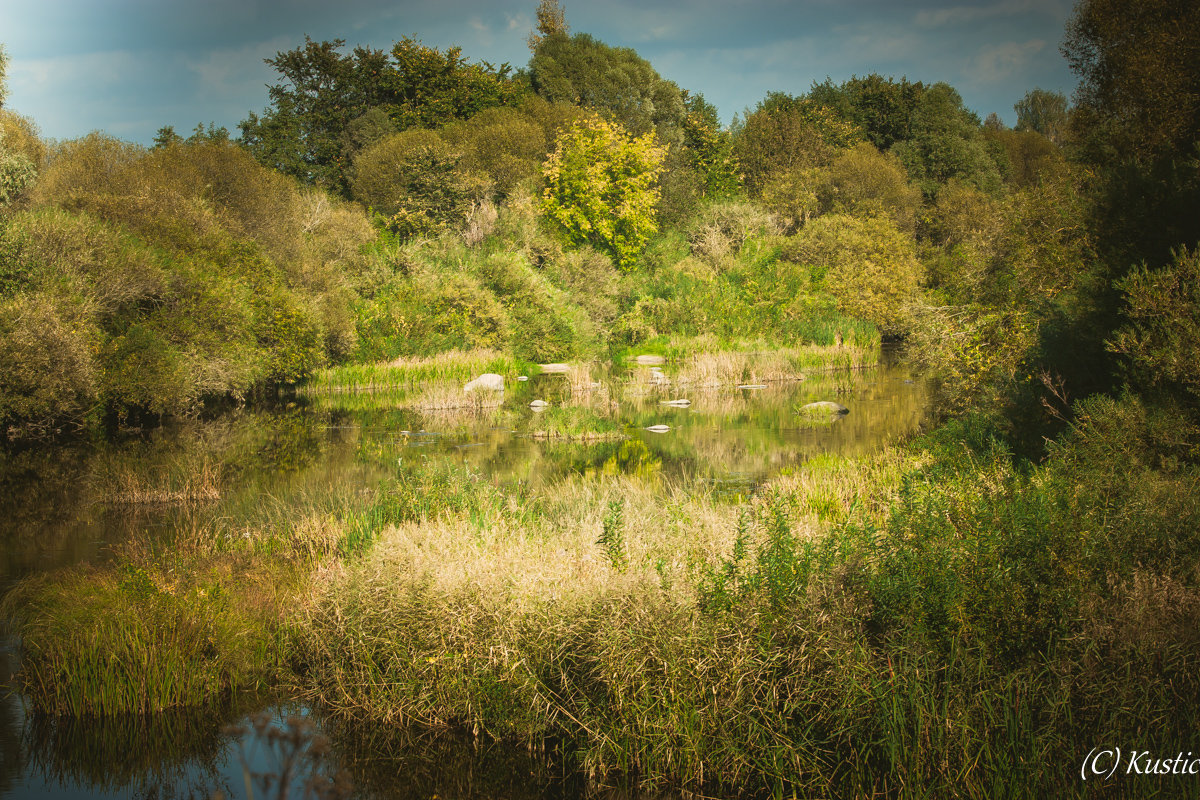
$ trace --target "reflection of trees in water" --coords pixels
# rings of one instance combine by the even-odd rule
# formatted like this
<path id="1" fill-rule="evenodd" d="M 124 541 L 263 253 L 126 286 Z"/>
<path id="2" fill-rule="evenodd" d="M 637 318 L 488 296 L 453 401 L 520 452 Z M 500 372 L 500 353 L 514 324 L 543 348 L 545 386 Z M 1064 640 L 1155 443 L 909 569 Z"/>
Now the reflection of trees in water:
<path id="1" fill-rule="evenodd" d="M 468 735 L 441 730 L 358 725 L 344 719 L 330 718 L 322 720 L 322 725 L 333 741 L 335 753 L 342 769 L 347 770 L 358 795 L 376 800 L 427 800 L 432 797 L 461 798 L 502 798 L 506 800 L 545 798 L 579 798 L 591 795 L 576 774 L 556 754 L 532 753 L 521 747 L 474 738 Z"/>
<path id="2" fill-rule="evenodd" d="M 24 768 L 24 760 L 22 751 L 20 734 L 22 717 L 18 698 L 9 692 L 13 682 L 13 676 L 16 666 L 16 654 L 11 641 L 0 625 L 0 797 L 4 797 L 12 788 Z"/>
<path id="3" fill-rule="evenodd" d="M 226 741 L 219 733 L 222 719 L 238 719 L 245 709 L 226 709 L 223 714 L 167 712 L 150 715 L 125 715 L 82 718 L 31 715 L 24 724 L 24 746 L 27 756 L 26 776 L 41 779 L 49 786 L 75 787 L 98 792 L 135 794 L 144 797 L 208 797 L 214 787 L 223 784 L 221 769 L 226 753 Z"/>

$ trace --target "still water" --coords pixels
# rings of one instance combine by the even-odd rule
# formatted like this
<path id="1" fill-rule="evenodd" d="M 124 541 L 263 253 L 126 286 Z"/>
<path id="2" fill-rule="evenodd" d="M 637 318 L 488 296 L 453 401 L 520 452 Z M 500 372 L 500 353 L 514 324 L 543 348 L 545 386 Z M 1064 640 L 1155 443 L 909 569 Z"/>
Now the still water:
<path id="1" fill-rule="evenodd" d="M 902 363 L 887 361 L 878 367 L 747 389 L 618 391 L 625 375 L 606 376 L 613 390 L 581 398 L 562 375 L 544 375 L 510 387 L 500 407 L 433 412 L 410 409 L 403 399 L 356 395 L 294 400 L 269 411 L 237 411 L 217 418 L 56 447 L 0 451 L 0 593 L 18 580 L 78 563 L 102 561 L 108 547 L 138 532 L 169 531 L 177 526 L 257 524 L 314 503 L 331 504 L 376 485 L 401 459 L 447 459 L 499 482 L 549 483 L 573 474 L 631 471 L 738 502 L 769 477 L 823 454 L 859 455 L 910 434 L 928 418 L 928 390 Z M 20 665 L 18 644 L 0 631 L 0 800 L 53 797 L 232 797 L 280 797 L 278 784 L 268 791 L 254 782 L 254 773 L 281 773 L 287 752 L 306 752 L 307 735 L 289 750 L 279 736 L 255 734 L 248 715 L 262 709 L 231 707 L 215 713 L 82 720 L 50 719 L 27 713 L 11 677 Z M 377 798 L 598 796 L 561 767 L 562 758 L 429 731 L 362 731 L 324 720 L 311 708 L 271 707 L 272 729 L 286 731 L 287 718 L 310 721 L 332 740 L 326 766 L 297 768 L 289 797 L 304 796 L 303 779 L 324 774 L 332 763 L 352 780 L 355 796 Z M 610 419 L 623 438 L 601 442 L 537 439 L 543 418 L 528 407 L 535 398 L 557 405 L 579 403 Z M 851 412 L 829 424 L 811 424 L 796 414 L 797 407 L 819 400 L 837 400 Z M 239 736 L 223 728 L 238 722 L 248 731 Z M 663 405 L 669 399 L 688 399 L 686 408 Z"/>

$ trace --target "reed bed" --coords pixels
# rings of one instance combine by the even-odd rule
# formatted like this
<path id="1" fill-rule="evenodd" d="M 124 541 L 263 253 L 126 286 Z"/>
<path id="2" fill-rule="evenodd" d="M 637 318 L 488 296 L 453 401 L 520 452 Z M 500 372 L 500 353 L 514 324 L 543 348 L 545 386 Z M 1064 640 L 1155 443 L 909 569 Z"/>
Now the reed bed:
<path id="1" fill-rule="evenodd" d="M 573 477 L 540 487 L 496 482 L 441 462 L 403 466 L 358 507 L 312 508 L 305 523 L 226 539 L 197 530 L 188 548 L 124 550 L 111 569 L 78 571 L 21 585 L 3 607 L 26 641 L 26 679 L 36 705 L 76 715 L 209 702 L 244 689 L 281 689 L 366 724 L 449 727 L 537 747 L 557 744 L 572 767 L 600 782 L 630 780 L 644 787 L 680 786 L 708 795 L 739 792 L 802 797 L 1032 797 L 1082 795 L 1078 760 L 1099 742 L 1119 740 L 1170 755 L 1195 746 L 1192 713 L 1200 697 L 1200 591 L 1195 570 L 1200 511 L 1194 496 L 1176 491 L 1196 477 L 1186 469 L 1169 479 L 1145 468 L 1112 472 L 1108 451 L 1089 456 L 1088 432 L 1080 428 L 1045 465 L 1023 464 L 988 431 L 959 425 L 866 459 L 816 458 L 735 504 L 660 477 Z M 1099 787 L 1112 795 L 1151 795 L 1165 785 L 1124 781 Z M 1153 525 L 1169 525 L 1171 549 L 1155 545 L 1162 531 L 1124 508 L 1160 508 Z M 1101 539 L 1092 526 L 1102 507 L 1108 529 Z"/>
<path id="2" fill-rule="evenodd" d="M 318 394 L 413 390 L 426 384 L 457 384 L 460 390 L 465 383 L 484 373 L 500 374 L 511 382 L 521 375 L 536 374 L 536 365 L 516 359 L 494 350 L 459 351 L 453 350 L 430 357 L 397 358 L 391 361 L 365 364 L 348 364 L 317 371 L 300 389 L 307 394 Z"/>

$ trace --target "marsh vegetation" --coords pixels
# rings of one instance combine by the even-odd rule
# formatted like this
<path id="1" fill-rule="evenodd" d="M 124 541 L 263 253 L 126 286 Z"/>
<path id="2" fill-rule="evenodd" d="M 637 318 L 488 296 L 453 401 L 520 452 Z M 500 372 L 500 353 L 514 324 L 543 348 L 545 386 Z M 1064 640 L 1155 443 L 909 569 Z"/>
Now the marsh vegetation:
<path id="1" fill-rule="evenodd" d="M 1079 762 L 1095 745 L 1118 742 L 1166 754 L 1197 749 L 1193 713 L 1200 703 L 1200 230 L 1195 11 L 1170 4 L 1079 3 L 1063 47 L 1081 82 L 1075 101 L 1035 88 L 1018 106 L 1017 130 L 970 112 L 952 87 L 873 75 L 768 96 L 727 130 L 704 99 L 664 79 L 636 53 L 569 32 L 557 2 L 544 0 L 528 69 L 517 74 L 404 39 L 388 53 L 311 40 L 270 60 L 281 78 L 235 139 L 210 125 L 184 139 L 165 127 L 149 149 L 101 135 L 44 144 L 31 121 L 0 107 L 0 422 L 8 439 L 1 464 L 7 670 L 31 710 L 20 725 L 49 741 L 92 719 L 113 738 L 84 744 L 114 764 L 94 785 L 127 785 L 126 770 L 153 769 L 112 749 L 189 711 L 230 719 L 277 701 L 293 702 L 351 740 L 457 732 L 478 745 L 543 752 L 520 769 L 561 774 L 580 793 L 604 786 L 801 797 L 1153 795 L 1192 791 L 1181 781 L 1079 780 Z M 37 751 L 60 774 L 90 776 L 86 751 L 26 749 L 0 726 L 5 766 Z M 211 762 L 214 741 L 183 722 L 163 737 Z M 336 753 L 370 791 L 392 791 L 348 746 Z M 826 420 L 795 413 L 822 400 L 850 409 Z M 880 365 L 884 343 L 904 346 L 901 365 Z M 505 390 L 464 390 L 484 373 Z"/>

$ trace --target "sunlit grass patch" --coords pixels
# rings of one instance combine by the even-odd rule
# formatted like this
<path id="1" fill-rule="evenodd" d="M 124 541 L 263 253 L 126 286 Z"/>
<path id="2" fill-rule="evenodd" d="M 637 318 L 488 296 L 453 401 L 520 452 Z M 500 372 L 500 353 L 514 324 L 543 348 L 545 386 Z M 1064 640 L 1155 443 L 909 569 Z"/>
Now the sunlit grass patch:
<path id="1" fill-rule="evenodd" d="M 518 360 L 494 350 L 459 351 L 455 350 L 428 357 L 404 357 L 385 362 L 343 365 L 318 371 L 301 387 L 305 393 L 367 392 L 389 390 L 404 390 L 413 391 L 426 384 L 457 384 L 460 390 L 467 382 L 484 373 L 500 374 L 510 383 L 520 375 L 536 374 L 536 365 Z"/>

